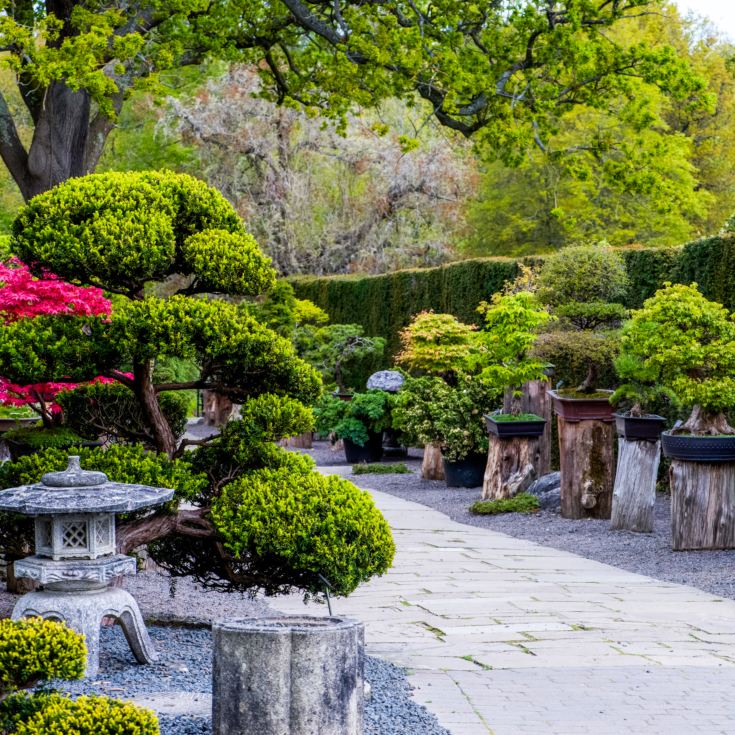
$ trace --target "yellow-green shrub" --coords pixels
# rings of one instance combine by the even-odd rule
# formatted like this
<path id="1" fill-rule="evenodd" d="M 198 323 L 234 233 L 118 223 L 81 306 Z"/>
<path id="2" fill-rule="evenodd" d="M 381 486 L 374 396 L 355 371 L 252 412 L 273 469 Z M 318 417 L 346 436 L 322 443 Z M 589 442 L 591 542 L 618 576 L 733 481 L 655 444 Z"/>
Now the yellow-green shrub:
<path id="1" fill-rule="evenodd" d="M 16 724 L 12 735 L 159 735 L 160 730 L 156 716 L 152 711 L 141 708 L 131 703 L 118 701 L 104 697 L 81 696 L 74 701 L 56 694 L 37 696 L 39 706 L 27 717 Z"/>
<path id="2" fill-rule="evenodd" d="M 60 623 L 38 618 L 29 618 L 18 621 L 0 620 L 0 692 L 7 693 L 31 686 L 42 681 L 52 679 L 80 679 L 84 674 L 86 655 L 86 648 L 83 637 Z"/>

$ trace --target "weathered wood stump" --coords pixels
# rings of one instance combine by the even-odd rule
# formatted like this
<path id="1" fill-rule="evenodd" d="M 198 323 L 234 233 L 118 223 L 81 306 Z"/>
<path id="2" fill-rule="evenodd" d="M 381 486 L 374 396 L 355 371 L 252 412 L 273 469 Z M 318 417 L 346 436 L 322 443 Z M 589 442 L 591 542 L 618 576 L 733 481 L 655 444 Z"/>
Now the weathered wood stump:
<path id="1" fill-rule="evenodd" d="M 421 472 L 422 479 L 427 480 L 444 480 L 444 471 L 441 451 L 441 447 L 437 444 L 425 444 Z"/>
<path id="2" fill-rule="evenodd" d="M 313 432 L 306 432 L 301 434 L 281 440 L 281 445 L 285 447 L 311 449 L 313 446 Z"/>
<path id="3" fill-rule="evenodd" d="M 735 547 L 735 463 L 712 464 L 677 460 L 673 460 L 670 469 L 670 481 L 672 501 L 672 550 L 730 549 Z"/>
<path id="4" fill-rule="evenodd" d="M 501 499 L 510 498 L 521 492 L 525 491 L 539 475 L 538 468 L 540 464 L 541 444 L 538 437 L 516 437 L 503 439 L 491 434 L 489 438 L 488 458 L 483 482 L 482 499 Z"/>
<path id="5" fill-rule="evenodd" d="M 613 423 L 591 419 L 572 422 L 557 416 L 559 438 L 561 482 L 561 516 L 572 519 L 591 518 L 609 519 L 611 515 L 614 472 L 614 447 L 615 429 Z"/>
<path id="6" fill-rule="evenodd" d="M 547 422 L 539 442 L 538 462 L 536 464 L 536 470 L 539 477 L 548 474 L 551 470 L 552 430 L 552 423 L 553 415 L 551 398 L 548 392 L 551 387 L 549 380 L 537 380 L 524 383 L 521 401 L 521 412 L 535 414 L 547 420 Z"/>
<path id="7" fill-rule="evenodd" d="M 661 441 L 627 440 L 621 437 L 618 441 L 618 460 L 613 495 L 611 529 L 616 530 L 627 530 L 642 533 L 652 533 L 654 526 L 654 512 L 656 483 L 661 451 Z"/>

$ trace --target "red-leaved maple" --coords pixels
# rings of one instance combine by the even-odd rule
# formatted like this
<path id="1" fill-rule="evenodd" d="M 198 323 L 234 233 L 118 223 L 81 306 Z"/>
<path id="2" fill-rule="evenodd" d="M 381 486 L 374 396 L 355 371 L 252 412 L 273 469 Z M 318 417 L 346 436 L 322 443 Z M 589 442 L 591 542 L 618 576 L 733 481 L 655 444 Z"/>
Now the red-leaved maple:
<path id="1" fill-rule="evenodd" d="M 80 316 L 109 315 L 111 311 L 111 303 L 99 288 L 75 286 L 45 271 L 40 278 L 35 277 L 27 266 L 16 258 L 6 263 L 0 263 L 0 320 L 6 324 L 22 319 L 46 315 L 76 315 Z M 60 410 L 54 399 L 60 391 L 74 388 L 78 384 L 66 382 L 52 382 L 29 385 L 16 385 L 0 376 L 0 403 L 12 406 L 28 406 L 38 413 L 46 425 L 51 425 Z M 113 382 L 108 378 L 99 377 L 96 382 Z"/>

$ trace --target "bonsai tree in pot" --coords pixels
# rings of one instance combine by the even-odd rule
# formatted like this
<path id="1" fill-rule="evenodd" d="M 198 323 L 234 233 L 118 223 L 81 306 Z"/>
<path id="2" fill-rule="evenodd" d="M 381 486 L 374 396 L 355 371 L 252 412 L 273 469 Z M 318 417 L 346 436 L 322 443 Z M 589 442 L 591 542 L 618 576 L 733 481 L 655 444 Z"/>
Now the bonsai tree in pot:
<path id="1" fill-rule="evenodd" d="M 335 438 L 343 440 L 347 463 L 351 464 L 380 461 L 382 454 L 382 432 L 391 426 L 391 410 L 393 395 L 379 390 L 372 390 L 361 393 L 356 393 L 349 402 L 332 395 L 324 395 L 314 408 L 317 432 L 332 434 Z"/>
<path id="2" fill-rule="evenodd" d="M 400 333 L 402 350 L 396 357 L 396 362 L 404 367 L 414 376 L 433 376 L 441 379 L 449 385 L 456 385 L 459 372 L 469 372 L 471 359 L 478 350 L 475 326 L 462 323 L 454 315 L 429 312 L 421 312 L 415 316 L 411 323 Z M 436 441 L 424 441 L 424 453 L 422 467 L 422 479 L 444 479 L 444 469 L 440 444 Z"/>
<path id="3" fill-rule="evenodd" d="M 554 330 L 540 336 L 534 353 L 553 363 L 567 385 L 578 384 L 572 388 L 561 388 L 550 392 L 558 418 L 561 474 L 562 516 L 570 518 L 609 518 L 611 513 L 614 470 L 614 445 L 613 410 L 609 400 L 612 392 L 599 387 L 605 372 L 612 382 L 612 361 L 618 350 L 620 326 L 628 312 L 617 300 L 624 296 L 628 282 L 624 262 L 618 254 L 603 243 L 595 246 L 583 246 L 565 249 L 545 262 L 538 276 L 539 297 L 558 319 Z"/>
<path id="4" fill-rule="evenodd" d="M 598 401 L 596 407 L 609 419 L 611 412 L 608 401 L 610 393 L 600 389 L 599 382 L 603 370 L 611 377 L 612 360 L 617 353 L 618 329 L 629 312 L 617 300 L 624 297 L 628 283 L 624 261 L 617 253 L 604 244 L 567 248 L 547 260 L 539 272 L 538 281 L 538 295 L 543 304 L 548 305 L 557 319 L 554 330 L 542 335 L 535 353 L 555 364 L 569 383 L 581 377 L 581 381 L 575 386 L 557 390 L 556 397 L 561 400 Z"/>
<path id="5" fill-rule="evenodd" d="M 493 405 L 499 394 L 476 376 L 460 373 L 455 376 L 455 385 L 450 385 L 442 378 L 427 376 L 416 378 L 408 378 L 395 398 L 393 413 L 393 424 L 402 434 L 405 443 L 439 446 L 444 470 L 444 478 L 449 486 L 477 487 L 481 485 L 485 466 L 488 441 L 483 415 Z"/>
<path id="6" fill-rule="evenodd" d="M 505 424 L 509 430 L 507 436 L 538 436 L 543 430 L 544 418 L 531 414 L 524 414 L 522 410 L 522 388 L 526 382 L 534 380 L 546 380 L 547 362 L 529 353 L 538 338 L 538 330 L 553 317 L 540 305 L 535 295 L 527 290 L 514 293 L 495 293 L 490 303 L 484 302 L 477 309 L 484 317 L 484 328 L 476 337 L 483 349 L 475 359 L 481 368 L 480 377 L 494 385 L 501 386 L 504 391 L 503 410 L 487 417 L 489 430 L 496 435 L 505 436 Z M 512 426 L 524 423 L 537 425 L 528 427 Z"/>
<path id="7" fill-rule="evenodd" d="M 623 354 L 649 382 L 656 384 L 682 404 L 692 409 L 686 422 L 661 435 L 664 453 L 672 459 L 670 478 L 672 497 L 672 541 L 674 549 L 735 548 L 735 518 L 729 510 L 735 500 L 735 429 L 729 424 L 726 413 L 735 403 L 735 318 L 720 304 L 707 300 L 698 290 L 695 283 L 690 286 L 667 284 L 633 314 L 623 333 L 622 343 Z"/>
<path id="8" fill-rule="evenodd" d="M 541 464 L 541 437 L 545 430 L 546 418 L 522 411 L 523 385 L 531 381 L 546 381 L 547 362 L 529 353 L 538 338 L 538 329 L 552 318 L 532 292 L 522 291 L 494 295 L 490 304 L 484 302 L 478 309 L 484 316 L 486 328 L 477 335 L 483 350 L 477 358 L 482 368 L 480 377 L 504 390 L 504 405 L 502 411 L 486 416 L 487 426 L 490 433 L 489 451 L 483 485 L 483 498 L 496 499 L 507 498 L 525 490 L 538 477 Z"/>

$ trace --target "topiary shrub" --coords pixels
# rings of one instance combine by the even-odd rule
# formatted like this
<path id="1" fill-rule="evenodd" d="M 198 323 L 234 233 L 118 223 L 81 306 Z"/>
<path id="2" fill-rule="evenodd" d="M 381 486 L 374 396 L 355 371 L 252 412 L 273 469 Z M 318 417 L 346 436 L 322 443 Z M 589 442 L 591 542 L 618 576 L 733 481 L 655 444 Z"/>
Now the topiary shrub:
<path id="1" fill-rule="evenodd" d="M 131 703 L 119 701 L 100 696 L 81 696 L 74 700 L 69 699 L 56 694 L 40 695 L 38 705 L 33 713 L 25 719 L 17 723 L 12 735 L 159 735 L 160 731 L 157 717 L 152 711 L 141 708 Z"/>
<path id="2" fill-rule="evenodd" d="M 391 411 L 394 397 L 385 391 L 377 390 L 371 390 L 361 393 L 356 393 L 348 402 L 330 395 L 324 395 L 314 409 L 317 431 L 324 434 L 333 434 L 340 439 L 346 439 L 361 447 L 367 445 L 371 435 L 381 432 L 391 426 Z"/>
<path id="3" fill-rule="evenodd" d="M 54 692 L 44 691 L 32 694 L 18 690 L 27 689 L 52 679 L 81 679 L 84 674 L 87 652 L 83 637 L 59 622 L 37 618 L 29 618 L 18 621 L 0 620 L 0 732 L 16 735 L 159 735 L 158 720 L 151 711 L 103 697 L 81 697 L 75 700 L 68 699 Z"/>
<path id="4" fill-rule="evenodd" d="M 83 637 L 60 623 L 39 618 L 29 618 L 17 621 L 0 620 L 0 699 L 15 691 L 32 687 L 44 680 L 55 679 L 81 679 L 85 672 L 86 649 Z"/>
<path id="5" fill-rule="evenodd" d="M 395 551 L 389 526 L 368 495 L 343 478 L 295 472 L 291 466 L 277 470 L 267 469 L 255 471 L 227 485 L 212 506 L 212 518 L 224 540 L 224 545 L 245 570 L 252 564 L 258 569 L 272 567 L 271 586 L 279 580 L 278 569 L 288 567 L 297 579 L 299 587 L 313 594 L 324 590 L 326 579 L 334 595 L 348 595 L 361 583 L 373 576 L 385 573 L 391 566 Z M 284 579 L 279 589 L 286 591 L 294 582 Z"/>
<path id="6" fill-rule="evenodd" d="M 47 448 L 53 448 L 66 449 L 77 446 L 83 443 L 84 439 L 72 429 L 67 427 L 58 427 L 48 428 L 33 426 L 29 427 L 21 427 L 7 431 L 3 438 L 8 442 L 35 451 Z"/>

